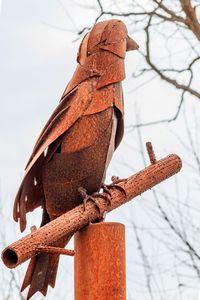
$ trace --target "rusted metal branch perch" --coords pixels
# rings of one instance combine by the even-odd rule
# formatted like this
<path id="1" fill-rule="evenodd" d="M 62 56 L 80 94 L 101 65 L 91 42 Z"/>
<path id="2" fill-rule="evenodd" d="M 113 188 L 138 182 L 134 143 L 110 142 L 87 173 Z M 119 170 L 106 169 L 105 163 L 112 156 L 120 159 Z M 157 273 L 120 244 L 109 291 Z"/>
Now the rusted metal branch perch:
<path id="1" fill-rule="evenodd" d="M 17 241 L 6 248 L 4 250 L 2 254 L 2 259 L 5 265 L 10 268 L 13 268 L 40 252 L 43 252 L 43 249 L 51 250 L 55 246 L 57 241 L 75 232 L 85 226 L 90 222 L 95 221 L 99 216 L 99 212 L 96 205 L 92 202 L 87 202 L 85 212 L 83 205 L 79 205 L 79 206 L 66 213 L 42 227 L 33 231 L 28 235 Z M 107 201 L 100 197 L 96 198 L 97 203 L 100 208 L 102 213 L 109 212 L 132 199 L 166 179 L 180 171 L 182 164 L 181 160 L 177 155 L 172 154 L 158 161 L 155 162 L 154 155 L 150 153 L 152 151 L 148 145 L 148 151 L 151 158 L 152 164 L 141 171 L 117 184 L 121 189 L 114 187 L 110 190 L 111 196 L 110 205 Z M 73 255 L 73 252 L 66 250 L 59 254 L 66 254 Z M 122 192 L 123 189 L 125 193 Z"/>

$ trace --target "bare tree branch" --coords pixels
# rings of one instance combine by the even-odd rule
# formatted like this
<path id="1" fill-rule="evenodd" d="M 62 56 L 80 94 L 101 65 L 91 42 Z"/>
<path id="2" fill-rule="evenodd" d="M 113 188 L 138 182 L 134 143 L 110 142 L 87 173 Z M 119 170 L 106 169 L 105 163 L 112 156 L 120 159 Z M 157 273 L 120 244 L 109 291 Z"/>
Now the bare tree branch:
<path id="1" fill-rule="evenodd" d="M 194 7 L 193 8 L 190 0 L 180 0 L 182 8 L 185 13 L 186 16 L 185 23 L 188 27 L 194 34 L 197 38 L 199 41 L 200 39 L 200 24 L 197 17 L 195 8 Z"/>

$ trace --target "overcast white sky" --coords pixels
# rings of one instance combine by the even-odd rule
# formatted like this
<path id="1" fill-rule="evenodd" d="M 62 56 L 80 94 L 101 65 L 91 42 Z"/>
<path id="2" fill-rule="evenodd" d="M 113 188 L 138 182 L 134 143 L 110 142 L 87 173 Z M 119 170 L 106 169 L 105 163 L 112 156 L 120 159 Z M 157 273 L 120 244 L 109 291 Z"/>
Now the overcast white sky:
<path id="1" fill-rule="evenodd" d="M 76 65 L 76 53 L 80 41 L 72 42 L 77 36 L 75 30 L 92 24 L 92 11 L 84 12 L 73 5 L 72 1 L 63 1 L 68 10 L 67 14 L 57 1 L 21 0 L 17 1 L 7 0 L 2 2 L 2 7 L 0 15 L 0 43 L 1 47 L 0 64 L 0 96 L 1 110 L 0 137 L 1 141 L 0 154 L 0 174 L 1 196 L 6 206 L 5 212 L 11 212 L 12 202 L 23 175 L 23 169 L 31 152 L 36 139 L 52 111 L 57 105 L 61 95 L 73 72 Z M 137 109 L 143 122 L 165 118 L 173 116 L 178 104 L 177 91 L 164 83 L 159 83 L 159 80 L 154 80 L 132 93 L 130 91 L 141 84 L 141 80 L 134 81 L 130 79 L 133 68 L 141 61 L 137 52 L 128 53 L 126 62 L 127 70 L 127 78 L 124 83 L 125 99 L 126 125 L 136 123 L 135 109 Z M 134 139 L 138 134 L 127 132 L 125 139 L 117 152 L 109 170 L 109 176 L 114 174 L 122 177 L 130 174 L 131 170 L 119 164 L 120 161 L 128 163 L 136 170 L 143 168 L 142 158 L 134 151 Z M 180 154 L 184 158 L 187 154 L 178 145 L 177 141 L 172 136 L 165 125 L 144 128 L 142 132 L 143 143 L 149 140 L 153 142 L 158 159 L 172 152 Z M 133 210 L 131 204 L 127 205 L 108 216 L 108 220 L 118 220 L 128 224 L 129 217 L 141 218 L 143 207 L 148 204 L 144 199 L 136 203 Z M 189 117 L 193 110 L 199 109 L 199 103 L 195 100 L 188 100 L 185 104 Z M 184 184 L 191 173 L 184 167 L 182 172 L 178 177 Z M 180 118 L 171 128 L 180 133 L 183 126 L 183 118 Z M 131 32 L 132 36 L 142 48 L 143 35 Z M 174 183 L 172 179 L 162 185 L 163 189 L 172 189 Z M 70 15 L 76 16 L 72 23 Z M 12 241 L 12 235 L 9 235 L 8 242 Z M 183 183 L 183 194 L 186 187 Z M 132 145 L 132 149 L 126 145 Z M 53 27 L 58 26 L 60 30 Z"/>

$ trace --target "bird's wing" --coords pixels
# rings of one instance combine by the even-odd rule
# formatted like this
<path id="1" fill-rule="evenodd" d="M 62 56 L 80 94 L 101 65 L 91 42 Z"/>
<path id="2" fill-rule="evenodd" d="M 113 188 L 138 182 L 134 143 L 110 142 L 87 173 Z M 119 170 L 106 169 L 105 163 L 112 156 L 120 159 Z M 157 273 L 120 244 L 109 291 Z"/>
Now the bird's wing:
<path id="1" fill-rule="evenodd" d="M 83 115 L 84 112 L 91 100 L 91 94 L 92 86 L 90 86 L 90 82 L 82 82 L 78 88 L 68 94 L 60 103 L 54 112 L 45 126 L 36 143 L 31 156 L 25 169 L 26 173 L 28 172 L 40 156 L 45 150 L 51 144 L 75 123 L 78 118 Z"/>
<path id="2" fill-rule="evenodd" d="M 92 96 L 92 85 L 89 84 L 89 82 L 82 82 L 76 90 L 65 96 L 65 97 L 60 103 L 50 118 L 37 141 L 30 159 L 28 163 L 25 171 L 26 171 L 24 178 L 15 199 L 13 214 L 14 220 L 17 221 L 20 219 L 20 227 L 22 232 L 26 226 L 26 213 L 33 210 L 39 206 L 44 206 L 44 198 L 42 184 L 42 166 L 46 158 L 44 154 L 45 149 L 55 141 L 59 140 L 63 133 L 67 131 L 84 113 L 88 106 L 91 100 Z"/>

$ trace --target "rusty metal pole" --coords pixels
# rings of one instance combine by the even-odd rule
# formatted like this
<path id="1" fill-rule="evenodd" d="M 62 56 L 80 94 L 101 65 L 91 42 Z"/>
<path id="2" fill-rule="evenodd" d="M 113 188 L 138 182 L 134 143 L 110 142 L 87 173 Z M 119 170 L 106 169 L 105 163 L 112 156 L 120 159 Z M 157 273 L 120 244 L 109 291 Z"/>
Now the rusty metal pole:
<path id="1" fill-rule="evenodd" d="M 102 223 L 91 224 L 75 234 L 75 259 L 74 266 L 75 270 L 74 274 L 75 278 L 75 300 L 126 300 L 126 283 L 125 250 L 125 227 L 122 223 L 106 222 L 100 222 Z"/>

